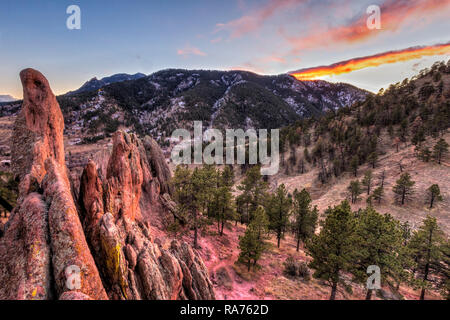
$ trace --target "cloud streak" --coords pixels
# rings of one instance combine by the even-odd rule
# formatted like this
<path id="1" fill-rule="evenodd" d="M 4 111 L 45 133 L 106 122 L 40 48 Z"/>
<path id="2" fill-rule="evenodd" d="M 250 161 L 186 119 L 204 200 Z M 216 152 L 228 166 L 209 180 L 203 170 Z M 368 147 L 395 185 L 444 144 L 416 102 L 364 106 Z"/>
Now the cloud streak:
<path id="1" fill-rule="evenodd" d="M 381 30 L 370 30 L 366 25 L 368 14 L 362 13 L 346 24 L 326 29 L 322 29 L 320 26 L 307 35 L 297 37 L 293 36 L 284 35 L 288 42 L 293 47 L 293 53 L 297 53 L 304 49 L 328 46 L 333 43 L 350 43 L 361 42 L 386 32 L 396 32 L 405 25 L 415 21 L 423 20 L 428 15 L 441 13 L 450 10 L 450 0 L 386 0 L 381 6 L 381 20 L 382 26 Z"/>
<path id="2" fill-rule="evenodd" d="M 356 58 L 336 63 L 331 65 L 302 69 L 288 73 L 299 80 L 312 80 L 327 76 L 338 75 L 348 73 L 370 67 L 376 67 L 381 65 L 407 61 L 427 56 L 443 55 L 450 54 L 450 41 L 449 43 L 430 46 L 413 47 L 401 50 L 385 52 L 374 55 Z"/>

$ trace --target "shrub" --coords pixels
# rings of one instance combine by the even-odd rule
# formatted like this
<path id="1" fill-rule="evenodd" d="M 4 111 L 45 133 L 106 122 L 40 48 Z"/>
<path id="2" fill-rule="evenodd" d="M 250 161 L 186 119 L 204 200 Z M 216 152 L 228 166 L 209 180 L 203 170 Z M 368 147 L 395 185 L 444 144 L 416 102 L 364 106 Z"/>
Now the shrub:
<path id="1" fill-rule="evenodd" d="M 310 280 L 311 274 L 311 273 L 306 263 L 295 260 L 292 256 L 289 256 L 284 263 L 284 268 L 285 266 L 284 273 L 292 277 L 298 278 L 302 278 L 307 281 Z"/>

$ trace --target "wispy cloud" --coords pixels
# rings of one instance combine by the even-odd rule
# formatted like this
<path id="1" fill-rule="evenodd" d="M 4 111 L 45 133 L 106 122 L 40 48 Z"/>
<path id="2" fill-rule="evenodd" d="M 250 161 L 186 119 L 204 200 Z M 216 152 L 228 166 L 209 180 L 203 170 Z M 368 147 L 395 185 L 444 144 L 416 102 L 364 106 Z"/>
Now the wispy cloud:
<path id="1" fill-rule="evenodd" d="M 417 22 L 420 20 L 423 24 L 425 17 L 429 22 L 433 21 L 432 17 L 426 15 L 441 14 L 450 9 L 450 0 L 386 0 L 381 6 L 381 16 L 382 30 L 371 30 L 367 28 L 366 23 L 368 16 L 363 12 L 346 24 L 324 29 L 320 25 L 313 29 L 309 34 L 297 36 L 288 36 L 286 33 L 282 32 L 293 49 L 293 53 L 297 53 L 304 49 L 323 47 L 336 43 L 349 43 L 365 41 L 372 37 L 387 32 L 395 32 L 412 22 Z"/>
<path id="2" fill-rule="evenodd" d="M 190 45 L 186 45 L 184 48 L 180 49 L 177 50 L 177 54 L 183 56 L 189 56 L 193 55 L 200 56 L 207 56 L 207 54 L 199 49 L 195 47 Z"/>
<path id="3" fill-rule="evenodd" d="M 218 37 L 218 38 L 211 39 L 210 42 L 213 43 L 218 43 L 222 41 L 222 37 Z"/>
<path id="4" fill-rule="evenodd" d="M 356 58 L 339 62 L 331 65 L 302 69 L 288 73 L 300 80 L 313 80 L 321 77 L 348 73 L 366 68 L 380 66 L 380 65 L 407 61 L 421 58 L 427 56 L 443 55 L 450 54 L 450 41 L 449 43 L 430 46 L 413 47 L 401 50 L 385 52 L 374 55 Z"/>
<path id="5" fill-rule="evenodd" d="M 309 0 L 270 0 L 267 4 L 262 7 L 239 18 L 225 23 L 218 23 L 216 26 L 215 33 L 221 31 L 230 31 L 230 38 L 238 38 L 246 34 L 257 31 L 263 26 L 265 22 L 279 13 L 283 10 L 290 8 L 300 3 L 308 1 Z"/>

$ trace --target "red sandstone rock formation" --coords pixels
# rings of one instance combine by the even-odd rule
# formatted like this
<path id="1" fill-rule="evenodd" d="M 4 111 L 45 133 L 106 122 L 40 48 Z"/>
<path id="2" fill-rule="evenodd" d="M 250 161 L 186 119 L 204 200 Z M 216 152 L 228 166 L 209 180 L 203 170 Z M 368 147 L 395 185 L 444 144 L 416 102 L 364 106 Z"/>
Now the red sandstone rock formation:
<path id="1" fill-rule="evenodd" d="M 0 239 L 0 299 L 74 299 L 79 300 L 110 299 L 214 299 L 214 293 L 206 268 L 198 254 L 188 244 L 156 238 L 164 231 L 155 229 L 174 217 L 169 210 L 173 204 L 170 198 L 170 171 L 156 142 L 147 137 L 143 143 L 134 135 L 118 131 L 114 136 L 114 145 L 105 176 L 99 176 L 95 162 L 90 161 L 82 174 L 77 206 L 75 205 L 64 159 L 63 130 L 64 123 L 59 106 L 44 76 L 35 70 L 27 69 L 20 73 L 24 91 L 24 100 L 22 110 L 16 121 L 12 143 L 12 155 L 13 171 L 21 182 L 18 203 L 5 227 L 5 233 Z M 72 280 L 74 269 L 79 277 L 79 282 Z"/>
<path id="2" fill-rule="evenodd" d="M 153 163 L 139 140 L 135 135 L 118 131 L 114 136 L 114 144 L 112 154 L 108 164 L 106 179 L 101 183 L 95 164 L 90 160 L 82 176 L 80 187 L 80 206 L 83 212 L 85 230 L 89 230 L 89 242 L 99 249 L 95 256 L 105 283 L 106 289 L 111 299 L 214 299 L 214 292 L 206 268 L 200 258 L 187 244 L 174 241 L 163 244 L 151 234 L 155 227 L 146 221 L 146 217 L 151 217 L 146 211 L 153 210 L 140 201 L 142 196 L 158 200 L 161 195 L 160 188 L 156 188 L 153 184 L 157 178 L 152 176 L 150 172 L 156 172 L 149 163 Z M 163 184 L 169 183 L 165 178 L 161 178 Z"/>
<path id="3" fill-rule="evenodd" d="M 45 77 L 36 70 L 27 69 L 20 72 L 24 93 L 24 100 L 22 109 L 16 121 L 12 141 L 12 154 L 13 172 L 20 181 L 18 205 L 13 211 L 6 227 L 5 234 L 0 243 L 0 299 L 40 299 L 57 298 L 62 294 L 74 288 L 67 285 L 68 276 L 66 269 L 72 266 L 80 267 L 80 285 L 77 290 L 95 299 L 107 299 L 96 265 L 88 247 L 71 192 L 65 163 L 63 137 L 64 122 L 61 111 Z M 57 296 L 53 297 L 54 292 Z"/>

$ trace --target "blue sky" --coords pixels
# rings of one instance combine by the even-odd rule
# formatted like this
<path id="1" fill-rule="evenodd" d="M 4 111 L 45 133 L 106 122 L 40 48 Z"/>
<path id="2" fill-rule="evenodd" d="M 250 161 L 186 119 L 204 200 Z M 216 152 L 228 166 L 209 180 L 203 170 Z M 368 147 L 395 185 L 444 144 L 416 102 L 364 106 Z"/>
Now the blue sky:
<path id="1" fill-rule="evenodd" d="M 232 0 L 228 1 L 204 0 L 181 1 L 97 0 L 85 1 L 43 0 L 39 1 L 1 0 L 0 8 L 0 94 L 11 94 L 20 99 L 22 91 L 18 75 L 21 69 L 31 67 L 38 69 L 48 78 L 55 93 L 60 94 L 77 88 L 92 77 L 101 77 L 120 72 L 132 73 L 141 72 L 148 74 L 165 68 L 208 69 L 244 69 L 264 74 L 277 74 L 308 67 L 331 64 L 342 60 L 420 45 L 430 45 L 449 42 L 450 18 L 450 0 L 267 0 Z M 434 61 L 450 59 L 448 55 L 434 56 L 362 70 L 343 75 L 329 77 L 324 80 L 348 82 L 373 91 L 414 74 L 421 68 L 430 66 Z M 363 31 L 354 39 L 353 29 L 365 24 L 367 7 L 372 4 L 381 5 L 382 30 Z M 74 3 L 81 8 L 81 30 L 68 30 L 66 26 L 66 8 Z"/>

